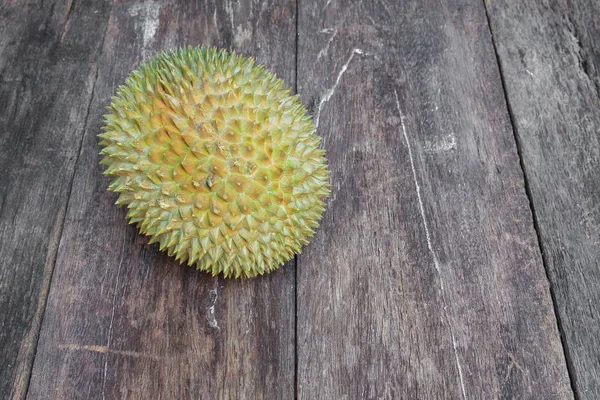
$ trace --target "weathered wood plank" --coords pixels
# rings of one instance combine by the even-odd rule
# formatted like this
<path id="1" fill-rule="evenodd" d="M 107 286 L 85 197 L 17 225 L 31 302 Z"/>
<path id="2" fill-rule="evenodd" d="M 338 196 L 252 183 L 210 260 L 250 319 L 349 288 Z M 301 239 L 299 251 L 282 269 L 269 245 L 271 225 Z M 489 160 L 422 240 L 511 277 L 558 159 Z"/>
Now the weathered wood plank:
<path id="1" fill-rule="evenodd" d="M 488 11 L 526 174 L 547 270 L 551 282 L 574 386 L 580 399 L 600 399 L 600 242 L 600 74 L 600 2 L 591 0 L 522 2 L 518 1 L 495 0 L 487 3 Z"/>
<path id="2" fill-rule="evenodd" d="M 96 63 L 108 17 L 107 1 L 94 2 L 93 7 L 82 7 L 71 2 L 49 1 L 13 1 L 0 4 L 0 311 L 0 398 L 23 398 L 26 390 L 55 258 L 76 162 L 82 140 L 97 69 Z"/>
<path id="3" fill-rule="evenodd" d="M 305 101 L 311 102 L 331 165 L 333 193 L 321 230 L 306 251 L 298 258 L 298 376 L 299 398 L 435 398 L 573 398 L 546 278 L 537 241 L 483 3 L 479 1 L 433 2 L 366 2 L 304 0 L 299 4 L 298 89 Z"/>
<path id="4" fill-rule="evenodd" d="M 145 55 L 176 46 L 201 44 L 232 48 L 255 57 L 293 86 L 295 61 L 295 3 L 291 1 L 216 1 L 116 2 L 112 11 L 100 65 L 96 89 L 69 205 L 30 386 L 29 397 L 33 399 L 49 397 L 64 398 L 293 398 L 294 385 L 294 264 L 290 263 L 275 273 L 259 279 L 242 281 L 222 280 L 180 265 L 151 246 L 125 221 L 125 210 L 116 208 L 114 195 L 105 191 L 109 180 L 102 177 L 96 135 L 100 130 L 103 109 L 116 88 Z"/>

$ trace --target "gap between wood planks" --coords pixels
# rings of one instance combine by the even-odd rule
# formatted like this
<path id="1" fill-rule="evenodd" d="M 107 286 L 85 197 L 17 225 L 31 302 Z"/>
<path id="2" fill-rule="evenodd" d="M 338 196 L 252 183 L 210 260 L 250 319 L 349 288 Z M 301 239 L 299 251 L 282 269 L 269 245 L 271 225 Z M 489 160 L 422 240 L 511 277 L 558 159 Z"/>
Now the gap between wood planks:
<path id="1" fill-rule="evenodd" d="M 505 80 L 496 42 L 492 28 L 489 10 L 490 5 L 488 0 L 483 0 L 488 29 L 489 30 L 500 78 L 506 106 L 517 151 L 520 167 L 522 171 L 524 185 L 531 213 L 534 230 L 539 248 L 552 302 L 553 309 L 566 363 L 570 386 L 573 392 L 574 398 L 576 400 L 580 399 L 575 380 L 575 372 L 572 359 L 566 339 L 563 326 L 559 312 L 555 293 L 549 276 L 547 259 L 544 249 L 544 245 L 541 238 L 540 231 L 528 177 L 526 168 L 523 160 L 522 147 L 517 134 L 517 129 L 513 113 L 507 92 Z"/>

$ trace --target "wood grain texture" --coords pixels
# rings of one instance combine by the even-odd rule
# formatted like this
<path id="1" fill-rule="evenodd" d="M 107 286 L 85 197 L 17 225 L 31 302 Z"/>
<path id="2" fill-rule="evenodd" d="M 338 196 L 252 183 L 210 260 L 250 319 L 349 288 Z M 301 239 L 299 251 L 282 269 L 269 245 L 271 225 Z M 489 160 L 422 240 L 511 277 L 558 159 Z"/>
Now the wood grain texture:
<path id="1" fill-rule="evenodd" d="M 23 398 L 26 390 L 62 226 L 76 161 L 78 156 L 95 80 L 96 64 L 108 18 L 107 2 L 97 1 L 93 7 L 82 7 L 71 2 L 49 1 L 17 1 L 1 3 L 0 8 L 0 295 L 0 398 Z"/>
<path id="2" fill-rule="evenodd" d="M 523 2 L 519 1 L 493 0 L 488 5 L 488 11 L 526 174 L 548 274 L 551 281 L 575 389 L 580 399 L 600 399 L 600 249 L 600 74 L 600 3 L 592 0 Z"/>
<path id="3" fill-rule="evenodd" d="M 125 220 L 125 210 L 115 207 L 116 196 L 105 191 L 109 181 L 102 176 L 97 145 L 104 108 L 117 87 L 142 58 L 159 50 L 184 45 L 209 45 L 235 49 L 254 57 L 275 72 L 293 87 L 295 60 L 295 2 L 272 1 L 144 2 L 118 1 L 113 6 L 100 64 L 97 83 L 65 222 L 30 385 L 29 398 L 173 399 L 182 398 L 292 398 L 294 387 L 294 264 L 290 263 L 269 276 L 252 280 L 223 280 L 178 264 L 152 246 Z"/>
<path id="4" fill-rule="evenodd" d="M 396 2 L 379 0 L 368 2 L 302 0 L 299 5 L 298 91 L 311 106 L 330 161 L 333 191 L 322 227 L 312 244 L 298 259 L 298 397 L 302 399 L 408 398 L 439 399 L 501 399 L 524 398 L 565 399 L 573 397 L 518 157 L 485 12 L 482 1 Z"/>

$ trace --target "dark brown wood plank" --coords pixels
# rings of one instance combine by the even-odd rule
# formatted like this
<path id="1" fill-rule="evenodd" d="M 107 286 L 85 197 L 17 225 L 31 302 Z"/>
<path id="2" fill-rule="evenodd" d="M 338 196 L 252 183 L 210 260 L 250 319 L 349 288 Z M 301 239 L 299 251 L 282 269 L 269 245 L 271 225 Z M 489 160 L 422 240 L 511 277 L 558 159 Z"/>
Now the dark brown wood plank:
<path id="1" fill-rule="evenodd" d="M 525 2 L 500 0 L 489 2 L 487 8 L 502 70 L 508 99 L 517 135 L 549 278 L 551 282 L 575 390 L 580 399 L 600 399 L 600 236 L 600 69 L 600 3 L 594 0 Z"/>
<path id="2" fill-rule="evenodd" d="M 0 4 L 0 279 L 0 398 L 23 398 L 26 391 L 55 258 L 76 162 L 79 152 L 96 77 L 97 61 L 108 17 L 108 1 L 97 1 L 90 8 L 71 1 L 13 1 Z"/>
<path id="3" fill-rule="evenodd" d="M 298 91 L 312 106 L 330 160 L 333 192 L 321 231 L 298 260 L 298 371 L 299 399 L 372 398 L 474 399 L 517 398 L 567 399 L 573 397 L 541 256 L 533 223 L 483 3 L 476 0 L 407 2 L 378 1 L 366 2 L 304 0 L 300 3 Z"/>
<path id="4" fill-rule="evenodd" d="M 132 398 L 293 398 L 294 384 L 294 264 L 290 263 L 271 275 L 253 280 L 222 280 L 184 266 L 161 253 L 125 221 L 125 210 L 115 207 L 116 196 L 105 191 L 109 181 L 102 176 L 96 134 L 100 133 L 101 117 L 110 97 L 132 68 L 138 65 L 143 56 L 176 46 L 200 44 L 231 48 L 253 56 L 293 86 L 295 61 L 295 3 L 291 1 L 215 1 L 204 2 L 173 1 L 157 2 L 116 2 L 113 8 L 99 69 L 98 79 L 59 250 L 30 386 L 29 398 L 98 398 L 109 399 Z"/>

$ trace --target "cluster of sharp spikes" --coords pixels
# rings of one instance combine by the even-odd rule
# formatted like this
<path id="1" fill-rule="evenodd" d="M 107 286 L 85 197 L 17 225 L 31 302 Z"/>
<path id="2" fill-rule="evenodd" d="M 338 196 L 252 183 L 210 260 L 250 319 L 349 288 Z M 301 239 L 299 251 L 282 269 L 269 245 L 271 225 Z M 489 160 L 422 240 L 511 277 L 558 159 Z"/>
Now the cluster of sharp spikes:
<path id="1" fill-rule="evenodd" d="M 112 99 L 101 140 L 103 163 L 109 166 L 105 174 L 115 177 L 108 190 L 120 193 L 117 203 L 129 207 L 127 217 L 164 250 L 179 260 L 216 275 L 252 277 L 275 269 L 299 252 L 313 235 L 324 210 L 324 198 L 329 194 L 327 169 L 323 150 L 318 148 L 321 139 L 313 134 L 314 126 L 297 96 L 290 96 L 282 81 L 247 58 L 221 51 L 189 48 L 165 53 L 145 63 L 130 76 Z"/>

